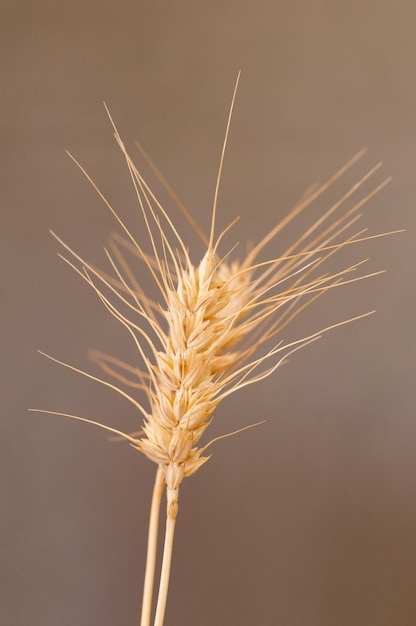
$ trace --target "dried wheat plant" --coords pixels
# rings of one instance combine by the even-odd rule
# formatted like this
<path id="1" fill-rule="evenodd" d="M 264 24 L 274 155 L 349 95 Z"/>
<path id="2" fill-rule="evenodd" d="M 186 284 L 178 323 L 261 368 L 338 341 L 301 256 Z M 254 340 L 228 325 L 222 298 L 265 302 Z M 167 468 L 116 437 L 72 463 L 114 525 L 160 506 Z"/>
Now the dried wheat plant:
<path id="1" fill-rule="evenodd" d="M 53 360 L 111 388 L 132 403 L 143 418 L 142 432 L 130 434 L 79 416 L 50 411 L 45 412 L 69 417 L 97 425 L 123 438 L 158 465 L 151 507 L 141 622 L 141 626 L 149 626 L 151 622 L 159 514 L 162 495 L 166 487 L 167 503 L 165 539 L 154 625 L 163 626 L 168 588 L 179 488 L 184 478 L 193 474 L 208 460 L 207 449 L 214 441 L 200 445 L 201 438 L 212 421 L 215 408 L 225 397 L 272 374 L 290 355 L 316 340 L 325 332 L 353 320 L 342 321 L 313 334 L 288 343 L 280 339 L 283 329 L 302 311 L 325 292 L 373 275 L 357 273 L 363 260 L 334 273 L 319 270 L 341 248 L 381 235 L 366 236 L 365 230 L 353 231 L 361 207 L 384 187 L 386 180 L 358 197 L 362 187 L 377 169 L 379 164 L 365 174 L 334 203 L 324 210 L 317 221 L 280 255 L 265 262 L 258 260 L 261 252 L 292 220 L 319 198 L 358 161 L 362 153 L 357 154 L 325 183 L 310 190 L 284 218 L 241 261 L 233 257 L 234 249 L 221 257 L 220 242 L 232 224 L 217 236 L 215 230 L 219 184 L 238 79 L 227 123 L 214 197 L 210 233 L 205 236 L 155 168 L 156 174 L 192 224 L 207 249 L 202 260 L 196 265 L 169 215 L 158 201 L 129 156 L 114 125 L 115 138 L 126 160 L 150 242 L 150 252 L 145 251 L 82 167 L 77 163 L 115 217 L 124 235 L 112 235 L 107 253 L 112 274 L 97 268 L 80 257 L 57 237 L 72 260 L 65 259 L 91 287 L 111 315 L 125 327 L 136 347 L 142 366 L 131 366 L 114 357 L 94 351 L 91 358 L 116 381 L 109 382 L 49 356 Z M 136 255 L 146 266 L 160 293 L 160 301 L 156 302 L 145 295 L 126 259 L 127 253 Z M 144 404 L 137 393 L 146 396 Z"/>

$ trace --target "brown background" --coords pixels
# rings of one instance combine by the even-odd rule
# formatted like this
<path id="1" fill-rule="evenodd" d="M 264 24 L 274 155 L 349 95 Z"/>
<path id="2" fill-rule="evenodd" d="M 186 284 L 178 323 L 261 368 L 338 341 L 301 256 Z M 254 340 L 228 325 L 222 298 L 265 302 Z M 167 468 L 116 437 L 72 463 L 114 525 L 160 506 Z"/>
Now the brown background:
<path id="1" fill-rule="evenodd" d="M 84 355 L 90 346 L 131 358 L 130 342 L 88 290 L 55 255 L 60 248 L 47 232 L 50 227 L 93 262 L 103 262 L 102 248 L 114 222 L 64 152 L 74 152 L 138 233 L 133 193 L 101 102 L 106 100 L 129 147 L 139 137 L 190 210 L 207 226 L 225 121 L 237 70 L 243 70 L 220 195 L 220 225 L 240 213 L 242 219 L 229 241 L 259 238 L 289 209 L 309 183 L 326 177 L 362 146 L 370 148 L 357 173 L 381 160 L 394 182 L 368 207 L 365 222 L 373 233 L 403 227 L 409 232 L 356 248 L 347 260 L 371 256 L 370 270 L 386 268 L 389 273 L 323 299 L 292 328 L 294 338 L 330 322 L 377 308 L 377 315 L 329 335 L 294 358 L 270 380 L 236 395 L 219 407 L 212 435 L 265 418 L 265 426 L 217 444 L 211 462 L 183 485 L 166 625 L 407 626 L 416 624 L 416 422 L 414 408 L 414 257 L 415 235 L 416 6 L 414 1 L 349 1 L 134 2 L 118 1 L 62 2 L 0 1 L 1 265 L 2 416 L 1 427 L 1 624 L 8 626 L 129 626 L 138 623 L 148 509 L 154 467 L 125 444 L 110 444 L 102 431 L 57 417 L 26 413 L 30 405 L 82 414 L 133 431 L 138 418 L 127 403 L 109 391 L 39 357 L 38 347 L 74 364 L 89 367 Z M 287 243 L 283 237 L 270 248 L 274 256 Z"/>

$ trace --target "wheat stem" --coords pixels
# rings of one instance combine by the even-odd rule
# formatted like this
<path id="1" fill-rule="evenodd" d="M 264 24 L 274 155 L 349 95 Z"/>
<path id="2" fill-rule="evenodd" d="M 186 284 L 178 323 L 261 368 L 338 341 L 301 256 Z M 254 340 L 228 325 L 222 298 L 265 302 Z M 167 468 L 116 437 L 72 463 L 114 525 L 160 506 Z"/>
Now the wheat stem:
<path id="1" fill-rule="evenodd" d="M 174 536 L 175 524 L 177 512 L 177 499 L 178 489 L 173 490 L 169 489 L 167 491 L 168 496 L 167 511 L 166 526 L 164 546 L 159 591 L 155 616 L 154 626 L 163 626 L 166 606 L 169 582 Z"/>
<path id="2" fill-rule="evenodd" d="M 165 484 L 165 474 L 162 468 L 158 465 L 153 491 L 151 505 L 148 536 L 147 553 L 143 594 L 141 619 L 140 626 L 150 626 L 152 603 L 154 580 L 156 563 L 157 545 L 158 530 L 160 506 Z"/>

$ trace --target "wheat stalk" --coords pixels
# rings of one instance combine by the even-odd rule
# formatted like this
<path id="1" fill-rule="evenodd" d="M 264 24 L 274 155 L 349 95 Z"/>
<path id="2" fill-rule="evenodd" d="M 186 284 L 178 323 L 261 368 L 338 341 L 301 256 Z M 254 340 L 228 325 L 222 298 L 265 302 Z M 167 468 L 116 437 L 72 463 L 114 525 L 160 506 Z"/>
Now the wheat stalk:
<path id="1" fill-rule="evenodd" d="M 345 203 L 356 195 L 377 169 L 378 165 L 363 176 L 320 216 L 318 220 L 281 255 L 266 261 L 259 261 L 259 255 L 278 233 L 338 181 L 361 157 L 363 152 L 358 153 L 323 184 L 310 190 L 285 217 L 241 260 L 220 256 L 219 247 L 226 230 L 216 236 L 215 232 L 219 185 L 237 84 L 229 114 L 215 191 L 209 237 L 205 236 L 151 162 L 158 177 L 193 225 L 207 248 L 202 260 L 195 265 L 171 218 L 158 201 L 129 156 L 114 124 L 115 138 L 125 158 L 150 241 L 150 254 L 143 249 L 81 165 L 76 162 L 115 217 L 125 235 L 112 235 L 106 252 L 112 271 L 110 275 L 85 261 L 55 235 L 73 260 L 62 257 L 88 283 L 111 315 L 124 326 L 135 344 L 143 367 L 131 366 L 111 356 L 96 352 L 90 357 L 117 382 L 111 383 L 48 355 L 53 360 L 113 389 L 133 404 L 143 418 L 142 432 L 129 434 L 83 417 L 51 411 L 44 411 L 97 425 L 128 441 L 157 465 L 149 527 L 148 550 L 142 608 L 141 626 L 150 626 L 151 618 L 159 511 L 162 494 L 166 487 L 167 499 L 165 540 L 154 626 L 163 626 L 180 485 L 184 478 L 194 474 L 208 459 L 207 450 L 213 441 L 201 446 L 200 440 L 213 418 L 214 410 L 225 397 L 272 374 L 290 355 L 318 339 L 324 332 L 370 314 L 366 313 L 338 323 L 289 343 L 280 340 L 260 354 L 257 350 L 275 337 L 302 311 L 321 295 L 330 290 L 373 275 L 356 273 L 363 262 L 358 262 L 335 273 L 318 273 L 319 267 L 343 247 L 383 235 L 364 236 L 365 230 L 351 232 L 360 208 L 385 186 L 388 180 L 376 186 L 344 210 Z M 160 293 L 161 301 L 156 303 L 145 294 L 126 260 L 127 253 L 136 255 L 147 267 Z M 126 386 L 145 394 L 147 402 L 139 401 L 133 391 L 128 393 L 124 390 Z"/>

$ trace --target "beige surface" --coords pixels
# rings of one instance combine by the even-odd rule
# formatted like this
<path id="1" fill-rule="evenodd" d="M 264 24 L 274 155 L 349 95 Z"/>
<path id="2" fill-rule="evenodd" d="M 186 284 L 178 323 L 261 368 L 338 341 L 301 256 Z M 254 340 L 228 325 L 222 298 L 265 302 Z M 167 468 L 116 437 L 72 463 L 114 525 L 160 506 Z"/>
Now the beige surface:
<path id="1" fill-rule="evenodd" d="M 115 395 L 40 358 L 37 347 L 82 366 L 90 346 L 131 357 L 128 340 L 87 290 L 56 256 L 58 246 L 47 233 L 50 227 L 94 262 L 102 261 L 105 237 L 115 224 L 65 154 L 65 148 L 76 154 L 126 217 L 136 226 L 132 192 L 101 103 L 106 100 L 127 143 L 139 137 L 188 207 L 206 227 L 213 194 L 216 168 L 233 84 L 238 70 L 243 69 L 220 197 L 220 221 L 223 226 L 238 213 L 242 218 L 234 234 L 241 242 L 266 232 L 312 181 L 324 178 L 362 146 L 370 148 L 360 171 L 381 160 L 394 183 L 368 208 L 366 223 L 374 233 L 404 226 L 408 234 L 365 245 L 357 254 L 371 257 L 370 269 L 387 268 L 388 274 L 322 301 L 293 328 L 294 335 L 376 307 L 376 316 L 330 335 L 297 356 L 271 380 L 231 398 L 218 409 L 215 435 L 266 417 L 267 425 L 216 445 L 212 461 L 183 485 L 166 626 L 262 625 L 268 626 L 413 626 L 416 622 L 414 583 L 416 571 L 416 421 L 414 409 L 414 260 L 415 230 L 416 6 L 413 1 L 291 2 L 45 2 L 4 0 L 0 3 L 1 263 L 2 374 L 1 471 L 1 585 L 0 622 L 6 626 L 129 626 L 137 623 L 143 572 L 146 523 L 154 467 L 124 444 L 109 444 L 103 432 L 59 418 L 26 413 L 27 406 L 38 406 L 74 412 L 133 430 L 138 422 L 133 410 Z"/>

